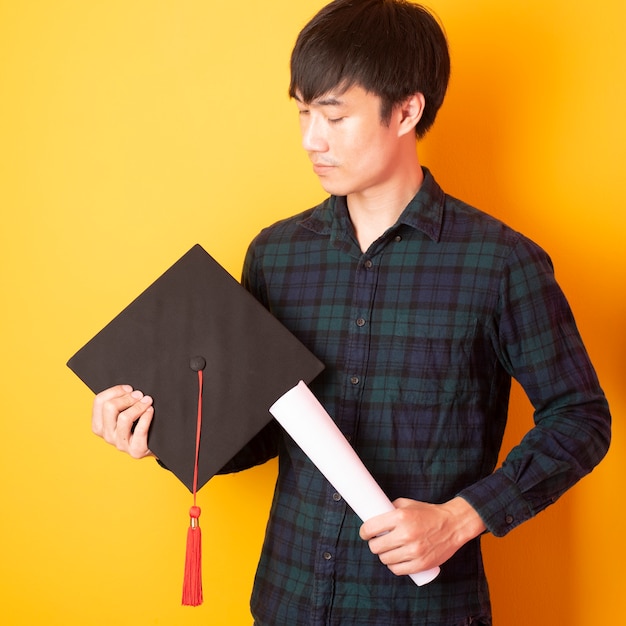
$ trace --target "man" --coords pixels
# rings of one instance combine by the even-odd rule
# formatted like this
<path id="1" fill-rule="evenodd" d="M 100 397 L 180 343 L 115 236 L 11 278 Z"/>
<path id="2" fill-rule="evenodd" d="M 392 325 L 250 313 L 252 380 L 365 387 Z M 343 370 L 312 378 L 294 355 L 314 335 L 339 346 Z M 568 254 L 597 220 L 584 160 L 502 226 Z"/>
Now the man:
<path id="1" fill-rule="evenodd" d="M 498 221 L 445 194 L 419 160 L 414 141 L 431 127 L 445 94 L 450 67 L 446 40 L 436 20 L 422 7 L 400 0 L 336 0 L 321 10 L 301 32 L 292 55 L 290 93 L 298 105 L 304 147 L 329 198 L 316 207 L 263 230 L 251 244 L 244 266 L 243 284 L 327 365 L 311 387 L 397 508 L 362 524 L 292 441 L 273 422 L 223 470 L 234 472 L 279 454 L 279 476 L 252 598 L 252 613 L 258 626 L 329 624 L 363 626 L 492 624 L 489 598 L 478 538 L 485 531 L 502 536 L 549 505 L 597 464 L 607 451 L 611 434 L 609 410 L 564 297 L 556 283 L 549 258 L 538 246 Z M 135 457 L 148 456 L 147 432 L 153 414 L 150 397 L 121 385 L 100 394 L 94 402 L 93 431 Z M 506 420 L 511 375 L 521 383 L 535 408 L 535 426 L 495 471 Z M 404 574 L 442 565 L 438 579 L 418 589 Z"/>

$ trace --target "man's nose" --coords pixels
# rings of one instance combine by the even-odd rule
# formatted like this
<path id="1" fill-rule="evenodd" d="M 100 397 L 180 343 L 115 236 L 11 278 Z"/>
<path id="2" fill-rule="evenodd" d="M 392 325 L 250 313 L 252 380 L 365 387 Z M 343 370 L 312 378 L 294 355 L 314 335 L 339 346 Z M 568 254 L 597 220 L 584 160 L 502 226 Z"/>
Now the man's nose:
<path id="1" fill-rule="evenodd" d="M 321 120 L 315 116 L 310 116 L 302 125 L 301 129 L 302 137 L 302 144 L 304 149 L 308 152 L 326 152 L 328 149 L 328 142 L 322 128 L 322 120 Z"/>

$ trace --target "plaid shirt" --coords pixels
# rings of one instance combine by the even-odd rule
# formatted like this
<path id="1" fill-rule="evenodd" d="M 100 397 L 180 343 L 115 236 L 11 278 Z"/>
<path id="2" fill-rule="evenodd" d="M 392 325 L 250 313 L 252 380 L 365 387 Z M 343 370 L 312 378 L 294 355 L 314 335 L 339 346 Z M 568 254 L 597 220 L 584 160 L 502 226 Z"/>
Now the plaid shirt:
<path id="1" fill-rule="evenodd" d="M 550 504 L 599 462 L 608 448 L 611 416 L 565 299 L 555 281 L 550 260 L 538 246 L 495 219 L 445 194 L 425 169 L 425 183 L 395 224 L 363 254 L 353 235 L 344 198 L 331 197 L 317 207 L 267 228 L 253 241 L 245 261 L 243 284 L 328 366 L 310 386 L 388 496 L 440 503 L 460 494 L 476 508 L 491 533 L 500 537 Z M 272 423 L 228 468 L 237 470 L 279 453 L 279 477 L 252 597 L 252 612 L 258 625 L 441 626 L 491 622 L 489 597 L 478 539 L 469 542 L 447 561 L 436 581 L 419 588 L 407 577 L 394 577 L 358 536 L 360 521 L 296 445 Z M 535 407 L 535 426 L 494 473 L 506 421 L 511 376 L 520 382 Z"/>

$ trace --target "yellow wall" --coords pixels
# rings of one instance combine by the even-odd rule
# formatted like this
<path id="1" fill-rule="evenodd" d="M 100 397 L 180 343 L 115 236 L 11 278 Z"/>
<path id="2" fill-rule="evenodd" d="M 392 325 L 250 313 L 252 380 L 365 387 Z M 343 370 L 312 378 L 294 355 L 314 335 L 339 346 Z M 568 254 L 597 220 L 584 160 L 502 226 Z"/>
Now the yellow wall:
<path id="1" fill-rule="evenodd" d="M 196 610 L 179 606 L 189 494 L 151 461 L 133 462 L 91 435 L 89 421 L 91 395 L 64 365 L 67 358 L 187 248 L 199 241 L 236 276 L 247 244 L 261 226 L 313 204 L 323 196 L 300 150 L 296 114 L 286 95 L 289 50 L 299 29 L 322 0 L 218 2 L 214 0 L 0 0 L 0 351 L 1 418 L 0 622 L 9 625 L 249 625 L 247 603 L 272 489 L 274 464 L 236 476 L 217 478 L 202 491 L 206 604 Z M 625 544 L 623 537 L 625 456 L 623 372 L 626 366 L 625 149 L 626 8 L 623 0 L 608 0 L 592 5 L 555 0 L 431 0 L 448 28 L 455 74 L 437 126 L 421 148 L 422 158 L 449 191 L 480 206 L 530 235 L 550 251 L 612 405 L 615 422 L 613 447 L 604 463 L 554 507 L 504 539 L 484 541 L 498 625 L 610 624 L 623 614 Z M 506 437 L 510 445 L 530 422 L 530 408 L 516 389 L 512 411 L 515 423 Z"/>

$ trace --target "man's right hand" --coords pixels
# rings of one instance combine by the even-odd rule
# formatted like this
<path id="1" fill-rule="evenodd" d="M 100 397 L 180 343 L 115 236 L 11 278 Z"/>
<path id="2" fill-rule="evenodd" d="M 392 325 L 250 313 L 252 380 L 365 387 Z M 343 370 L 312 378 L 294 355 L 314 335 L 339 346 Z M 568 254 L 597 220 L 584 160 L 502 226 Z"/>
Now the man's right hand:
<path id="1" fill-rule="evenodd" d="M 148 432 L 154 413 L 151 397 L 144 394 L 128 385 L 118 385 L 107 389 L 96 395 L 93 405 L 92 420 L 92 429 L 95 434 L 101 437 L 109 444 L 137 459 L 153 455 L 149 449 L 147 440 Z"/>

